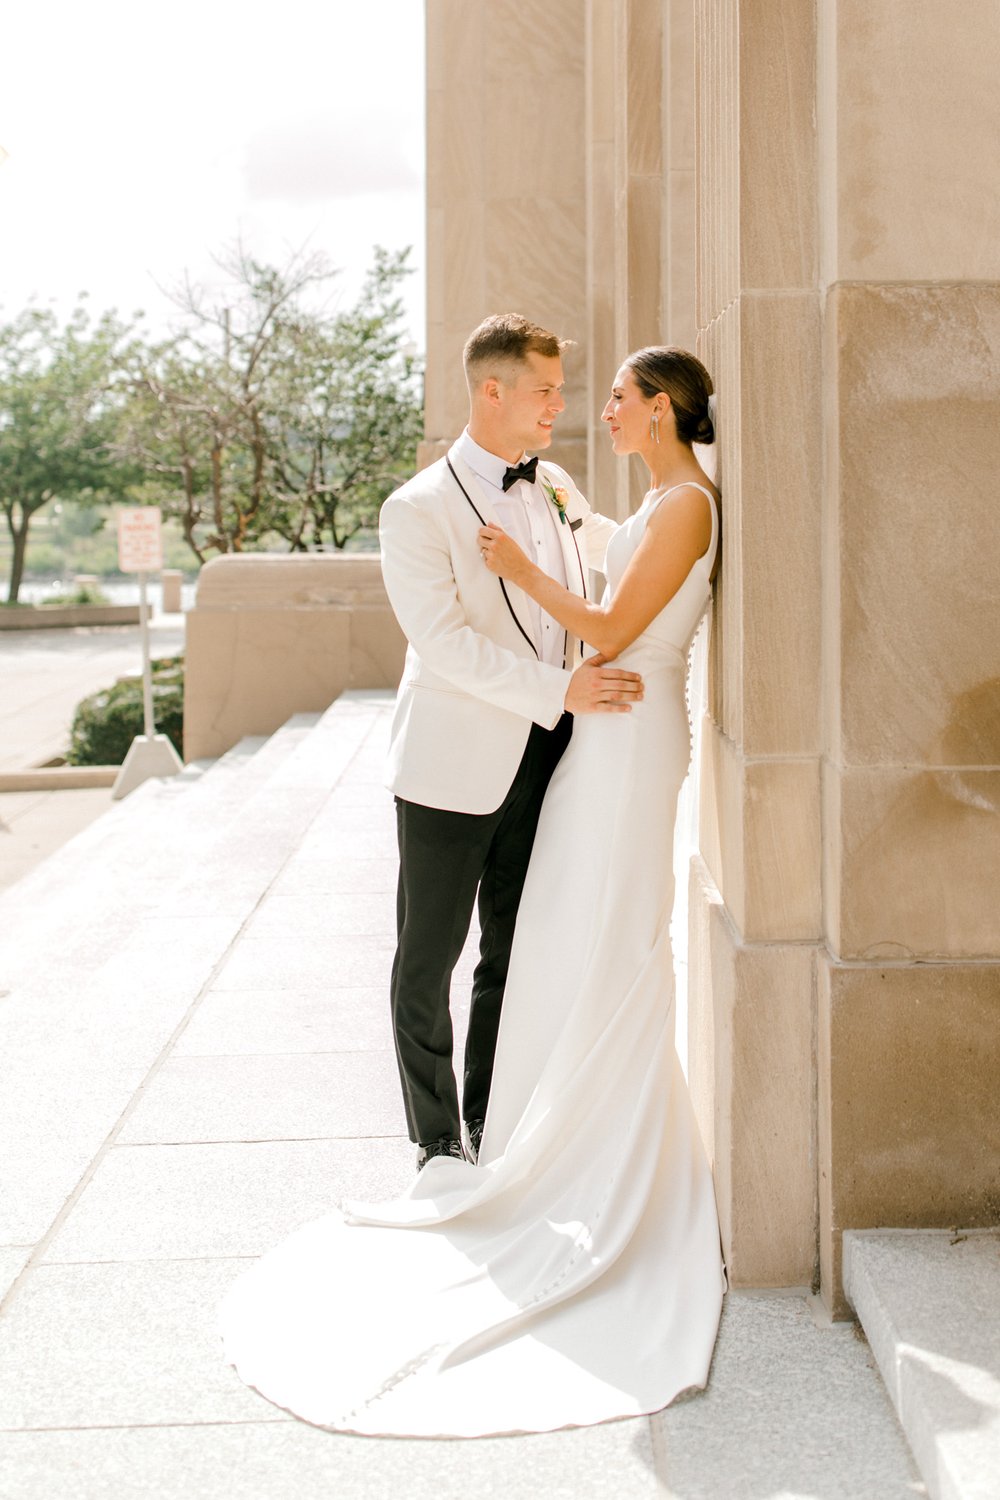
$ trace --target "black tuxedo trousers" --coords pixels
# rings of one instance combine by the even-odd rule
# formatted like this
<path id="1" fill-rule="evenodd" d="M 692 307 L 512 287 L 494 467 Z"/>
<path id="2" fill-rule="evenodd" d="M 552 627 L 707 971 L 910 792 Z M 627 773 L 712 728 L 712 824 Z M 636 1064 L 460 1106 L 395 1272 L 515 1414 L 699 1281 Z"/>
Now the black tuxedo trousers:
<path id="1" fill-rule="evenodd" d="M 395 1044 L 410 1138 L 423 1144 L 460 1134 L 460 1113 L 453 1059 L 453 1032 L 450 1005 L 450 979 L 467 937 L 477 893 L 481 935 L 480 954 L 474 975 L 463 1072 L 462 1117 L 469 1122 L 483 1120 L 489 1095 L 501 1008 L 517 912 L 545 789 L 570 737 L 573 716 L 565 713 L 552 731 L 533 724 L 515 779 L 498 810 L 482 815 L 447 811 L 396 799 L 400 867 L 397 894 L 397 948 L 392 969 L 390 993 Z"/>

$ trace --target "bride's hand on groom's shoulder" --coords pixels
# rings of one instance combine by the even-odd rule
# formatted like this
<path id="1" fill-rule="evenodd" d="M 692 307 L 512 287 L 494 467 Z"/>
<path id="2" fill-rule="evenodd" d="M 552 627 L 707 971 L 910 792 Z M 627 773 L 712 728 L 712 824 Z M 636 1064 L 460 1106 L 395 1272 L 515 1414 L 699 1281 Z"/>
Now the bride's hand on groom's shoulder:
<path id="1" fill-rule="evenodd" d="M 486 567 L 491 572 L 516 583 L 524 576 L 531 565 L 523 550 L 499 526 L 487 525 L 480 528 L 478 535 L 480 550 Z"/>
<path id="2" fill-rule="evenodd" d="M 564 703 L 565 710 L 574 714 L 601 712 L 629 712 L 633 704 L 643 699 L 643 683 L 640 675 L 611 665 L 604 665 L 606 658 L 597 654 L 584 662 L 572 675 Z"/>

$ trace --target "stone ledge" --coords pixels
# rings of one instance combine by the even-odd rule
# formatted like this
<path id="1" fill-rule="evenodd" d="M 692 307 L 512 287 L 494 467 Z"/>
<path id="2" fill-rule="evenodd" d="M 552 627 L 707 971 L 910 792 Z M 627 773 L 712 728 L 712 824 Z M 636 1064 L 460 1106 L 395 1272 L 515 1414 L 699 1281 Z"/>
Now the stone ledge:
<path id="1" fill-rule="evenodd" d="M 67 628 L 84 625 L 115 625 L 138 624 L 140 620 L 140 605 L 114 605 L 38 606 L 24 605 L 16 608 L 0 609 L 0 631 L 63 627 Z"/>
<path id="2" fill-rule="evenodd" d="M 342 554 L 324 553 L 253 553 L 218 557 L 205 564 L 198 577 L 196 609 L 252 608 L 256 610 L 319 608 L 334 606 L 385 606 L 386 600 L 382 578 L 379 552 Z"/>
<path id="3" fill-rule="evenodd" d="M 113 786 L 121 767 L 113 766 L 68 766 L 39 767 L 13 772 L 0 772 L 0 792 L 41 791 L 50 791 Z"/>
<path id="4" fill-rule="evenodd" d="M 932 1500 L 994 1500 L 1000 1464 L 1000 1229 L 972 1231 L 932 1230 L 887 1230 L 853 1231 L 844 1233 L 844 1281 L 846 1293 L 862 1324 Z"/>
<path id="5" fill-rule="evenodd" d="M 201 570 L 195 607 L 186 616 L 185 689 L 185 759 L 216 758 L 246 734 L 270 734 L 296 712 L 322 712 L 347 689 L 395 689 L 401 675 L 406 643 L 386 597 L 378 553 L 330 554 L 253 554 L 216 558 Z"/>

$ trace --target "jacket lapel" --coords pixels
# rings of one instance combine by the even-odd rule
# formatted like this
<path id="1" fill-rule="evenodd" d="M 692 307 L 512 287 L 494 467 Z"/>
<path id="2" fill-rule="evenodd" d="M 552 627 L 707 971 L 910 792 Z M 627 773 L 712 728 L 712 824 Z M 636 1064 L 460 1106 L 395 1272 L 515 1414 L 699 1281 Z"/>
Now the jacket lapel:
<path id="1" fill-rule="evenodd" d="M 570 502 L 564 522 L 549 498 L 544 485 L 542 491 L 553 510 L 553 520 L 562 551 L 567 585 L 570 592 L 583 599 L 588 599 L 588 578 L 582 550 L 576 533 L 582 524 L 582 518 L 576 518 L 571 514 L 572 496 L 568 496 Z M 568 670 L 572 670 L 583 661 L 582 643 L 567 631 L 564 636 L 564 665 Z M 558 479 L 540 463 L 537 472 L 539 484 L 544 480 L 555 489 Z"/>
<path id="2" fill-rule="evenodd" d="M 449 464 L 469 509 L 469 519 L 473 537 L 480 524 L 501 525 L 500 519 L 477 477 L 453 446 L 448 455 Z M 499 586 L 508 609 L 518 629 L 537 657 L 538 648 L 529 625 L 530 616 L 526 608 L 526 599 L 522 590 L 498 577 L 494 580 Z M 484 576 L 490 577 L 484 567 Z"/>
<path id="3" fill-rule="evenodd" d="M 463 460 L 456 443 L 449 452 L 448 459 L 464 492 L 470 515 L 476 526 L 484 523 L 499 526 L 501 522 L 489 497 L 475 473 Z"/>
<path id="4" fill-rule="evenodd" d="M 553 518 L 563 554 L 567 584 L 570 591 L 579 597 L 586 599 L 588 595 L 586 569 L 577 537 L 577 526 L 572 525 L 575 518 L 568 513 L 564 524 L 553 504 Z M 555 489 L 557 480 L 539 463 L 537 482 L 541 483 L 543 478 Z M 547 491 L 543 488 L 548 503 Z"/>

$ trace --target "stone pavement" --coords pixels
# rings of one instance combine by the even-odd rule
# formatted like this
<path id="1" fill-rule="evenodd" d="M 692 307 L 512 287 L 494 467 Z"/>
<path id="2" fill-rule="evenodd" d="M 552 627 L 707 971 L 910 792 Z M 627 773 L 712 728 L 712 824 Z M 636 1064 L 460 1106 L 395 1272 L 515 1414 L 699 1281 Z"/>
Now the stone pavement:
<path id="1" fill-rule="evenodd" d="M 83 696 L 113 683 L 118 677 L 141 671 L 140 629 L 134 625 L 2 632 L 0 645 L 0 772 L 18 772 L 39 766 L 66 754 L 73 711 Z M 0 791 L 0 890 L 14 883 L 107 809 L 111 801 L 111 788 L 60 789 L 56 791 Z M 174 654 L 184 649 L 183 615 L 160 615 L 151 620 L 151 647 L 154 657 Z"/>
<path id="2" fill-rule="evenodd" d="M 723 1500 L 900 1500 L 924 1493 L 866 1344 L 852 1327 L 820 1327 L 805 1294 L 730 1293 L 708 1389 L 655 1417 L 545 1435 L 461 1441 L 381 1440 L 328 1434 L 297 1422 L 244 1387 L 222 1361 L 214 1315 L 224 1289 L 252 1257 L 342 1196 L 375 1197 L 397 1191 L 413 1172 L 386 1018 L 386 984 L 392 949 L 395 856 L 391 802 L 381 783 L 389 699 L 354 692 L 321 716 L 299 716 L 265 743 L 248 741 L 211 767 L 140 787 L 0 898 L 0 1052 L 5 1058 L 0 1124 L 7 1145 L 0 1164 L 0 1491 L 5 1500 L 130 1500 L 438 1497 Z M 474 960 L 468 948 L 455 975 L 460 1029 Z"/>

